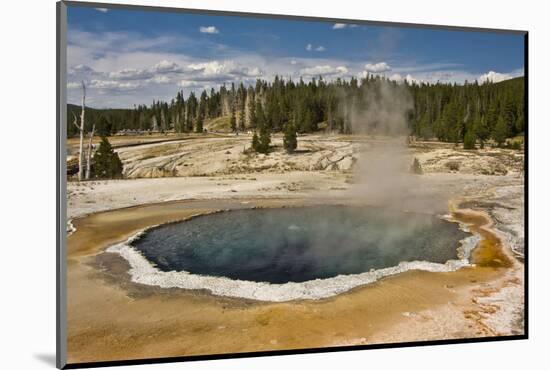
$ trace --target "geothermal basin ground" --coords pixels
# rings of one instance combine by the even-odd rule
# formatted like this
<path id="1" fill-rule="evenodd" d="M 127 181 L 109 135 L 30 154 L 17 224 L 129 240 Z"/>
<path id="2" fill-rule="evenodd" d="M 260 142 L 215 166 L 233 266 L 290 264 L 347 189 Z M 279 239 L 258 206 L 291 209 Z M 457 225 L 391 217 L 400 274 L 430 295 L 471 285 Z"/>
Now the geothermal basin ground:
<path id="1" fill-rule="evenodd" d="M 524 296 L 523 236 L 524 204 L 523 151 L 493 148 L 467 151 L 439 142 L 416 142 L 391 152 L 393 163 L 408 165 L 416 157 L 422 166 L 423 174 L 396 178 L 377 172 L 387 152 L 376 150 L 386 144 L 384 138 L 362 136 L 320 135 L 300 136 L 297 154 L 286 154 L 282 149 L 282 137 L 274 136 L 272 154 L 260 155 L 248 152 L 250 137 L 242 135 L 209 134 L 155 138 L 123 137 L 112 141 L 124 164 L 125 180 L 68 182 L 68 362 L 212 354 L 350 345 L 523 334 Z M 289 299 L 270 299 L 262 287 L 256 287 L 257 295 L 221 294 L 211 287 L 215 285 L 180 286 L 174 280 L 140 280 L 131 259 L 119 252 L 121 246 L 150 227 L 238 212 L 324 207 L 329 206 L 382 208 L 398 214 L 417 214 L 436 219 L 455 230 L 478 238 L 465 263 L 446 269 L 428 268 L 422 263 L 346 285 L 349 281 L 331 281 L 332 295 L 291 295 Z M 334 272 L 323 277 L 327 279 L 362 274 L 360 270 Z M 299 292 L 327 291 L 327 285 L 313 287 L 301 286 Z M 310 282 L 309 277 L 290 281 L 297 284 Z M 229 285 L 230 293 L 244 288 Z M 68 140 L 69 156 L 75 144 Z M 374 271 L 382 270 L 385 266 L 373 266 Z M 447 257 L 434 262 L 443 265 Z M 270 280 L 264 276 L 257 281 Z"/>

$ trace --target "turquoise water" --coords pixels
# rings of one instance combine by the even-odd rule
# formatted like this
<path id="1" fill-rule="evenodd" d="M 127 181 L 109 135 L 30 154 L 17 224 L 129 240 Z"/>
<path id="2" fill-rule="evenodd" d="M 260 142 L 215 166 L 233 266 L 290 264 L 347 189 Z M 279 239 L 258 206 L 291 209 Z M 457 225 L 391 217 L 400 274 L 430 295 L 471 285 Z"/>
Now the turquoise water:
<path id="1" fill-rule="evenodd" d="M 149 230 L 139 239 L 131 244 L 162 271 L 187 271 L 195 274 L 227 277 L 233 279 L 275 283 L 300 282 L 346 274 L 355 274 L 371 270 L 394 266 L 403 261 L 421 260 L 441 263 L 457 258 L 458 241 L 468 236 L 454 224 L 430 215 L 398 212 L 370 207 L 319 206 L 315 207 L 235 210 L 200 216 L 187 221 L 164 225 Z"/>

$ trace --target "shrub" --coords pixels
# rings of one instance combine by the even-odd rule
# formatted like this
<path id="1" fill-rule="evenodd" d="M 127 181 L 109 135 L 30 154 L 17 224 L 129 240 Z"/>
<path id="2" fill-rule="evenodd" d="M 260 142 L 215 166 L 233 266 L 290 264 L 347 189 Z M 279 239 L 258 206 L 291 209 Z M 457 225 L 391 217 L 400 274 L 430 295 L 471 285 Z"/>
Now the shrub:
<path id="1" fill-rule="evenodd" d="M 521 143 L 518 141 L 514 141 L 512 142 L 511 142 L 509 146 L 511 150 L 512 149 L 515 150 L 519 150 L 523 149 L 521 147 Z"/>
<path id="2" fill-rule="evenodd" d="M 410 172 L 416 174 L 421 175 L 423 174 L 423 170 L 419 161 L 416 157 L 415 157 L 412 164 L 410 168 Z"/>
<path id="3" fill-rule="evenodd" d="M 460 165 L 458 161 L 450 161 L 446 163 L 446 166 L 452 171 L 459 171 L 460 167 Z"/>

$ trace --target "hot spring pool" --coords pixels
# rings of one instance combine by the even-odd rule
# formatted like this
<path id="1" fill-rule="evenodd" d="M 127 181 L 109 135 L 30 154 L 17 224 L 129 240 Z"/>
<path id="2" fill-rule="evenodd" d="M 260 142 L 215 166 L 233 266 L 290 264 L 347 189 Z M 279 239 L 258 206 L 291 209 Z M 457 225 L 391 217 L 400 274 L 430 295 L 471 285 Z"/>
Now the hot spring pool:
<path id="1" fill-rule="evenodd" d="M 470 235 L 459 229 L 457 225 L 431 215 L 399 212 L 369 207 L 318 206 L 312 207 L 236 210 L 200 216 L 181 222 L 163 225 L 149 229 L 127 245 L 138 251 L 155 269 L 157 276 L 167 273 L 165 282 L 176 278 L 176 272 L 185 272 L 183 278 L 196 275 L 211 279 L 203 281 L 213 285 L 212 277 L 222 277 L 239 281 L 278 284 L 308 282 L 317 279 L 325 279 L 343 275 L 354 275 L 392 267 L 408 261 L 424 261 L 430 263 L 443 264 L 450 260 L 457 260 L 457 249 L 459 241 Z"/>

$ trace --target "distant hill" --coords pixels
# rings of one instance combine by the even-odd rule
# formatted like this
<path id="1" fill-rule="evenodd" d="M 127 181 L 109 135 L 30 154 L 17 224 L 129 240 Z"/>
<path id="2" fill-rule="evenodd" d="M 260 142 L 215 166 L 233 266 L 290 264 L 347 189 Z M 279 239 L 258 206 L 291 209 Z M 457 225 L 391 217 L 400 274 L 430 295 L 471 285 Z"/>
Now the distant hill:
<path id="1" fill-rule="evenodd" d="M 495 85 L 506 86 L 510 86 L 515 85 L 522 88 L 520 89 L 524 89 L 525 79 L 522 75 L 521 77 L 517 77 L 510 79 L 498 82 L 499 83 L 495 83 Z"/>
<path id="2" fill-rule="evenodd" d="M 99 109 L 90 107 L 86 107 L 85 114 L 85 127 L 86 131 L 90 131 L 93 124 L 95 124 L 98 129 L 100 124 L 107 127 L 101 127 L 104 129 L 109 129 L 109 131 L 117 131 L 125 127 L 125 122 L 128 122 L 134 109 Z M 67 111 L 68 127 L 67 125 L 68 137 L 73 136 L 78 134 L 78 131 L 73 123 L 75 115 L 80 121 L 81 109 L 81 105 L 67 104 Z"/>
<path id="3" fill-rule="evenodd" d="M 92 116 L 104 114 L 108 115 L 119 114 L 129 113 L 134 109 L 112 108 L 104 108 L 100 109 L 86 106 L 86 115 L 90 112 Z M 73 117 L 73 113 L 78 116 L 81 112 L 81 105 L 67 104 L 67 109 L 68 117 L 71 118 Z"/>

